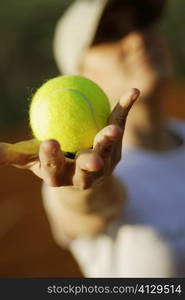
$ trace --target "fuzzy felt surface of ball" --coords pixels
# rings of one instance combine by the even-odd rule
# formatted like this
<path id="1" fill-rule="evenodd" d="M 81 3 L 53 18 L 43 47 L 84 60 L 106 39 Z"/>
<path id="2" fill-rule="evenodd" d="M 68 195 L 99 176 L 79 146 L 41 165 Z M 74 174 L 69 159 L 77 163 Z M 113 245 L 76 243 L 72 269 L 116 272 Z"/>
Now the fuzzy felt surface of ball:
<path id="1" fill-rule="evenodd" d="M 32 97 L 29 112 L 30 124 L 34 137 L 40 141 L 51 139 L 57 140 L 60 144 L 62 151 L 75 154 L 79 150 L 91 148 L 93 144 L 93 140 L 98 131 L 107 125 L 108 118 L 110 114 L 110 107 L 108 98 L 104 91 L 95 83 L 87 78 L 75 75 L 63 75 L 48 80 L 40 87 Z"/>

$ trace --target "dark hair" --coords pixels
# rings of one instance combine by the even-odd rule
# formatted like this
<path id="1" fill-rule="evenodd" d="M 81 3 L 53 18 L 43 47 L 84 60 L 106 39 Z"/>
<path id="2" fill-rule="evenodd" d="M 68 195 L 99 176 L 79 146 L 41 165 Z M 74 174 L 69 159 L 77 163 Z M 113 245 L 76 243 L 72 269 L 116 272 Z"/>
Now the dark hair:
<path id="1" fill-rule="evenodd" d="M 95 36 L 94 43 L 102 42 L 102 40 L 115 40 L 122 37 L 124 34 L 128 33 L 130 27 L 129 26 L 130 22 L 132 25 L 132 30 L 140 30 L 146 28 L 150 26 L 154 23 L 158 21 L 162 14 L 166 5 L 167 0 L 109 0 L 106 6 L 101 18 L 99 27 Z M 121 22 L 118 22 L 117 17 L 118 15 L 121 16 Z"/>
<path id="2" fill-rule="evenodd" d="M 166 4 L 166 0 L 110 0 L 107 5 L 106 9 L 110 11 L 110 10 L 114 9 L 115 5 L 118 8 L 127 10 L 133 18 L 133 21 L 138 28 L 142 28 L 147 26 L 157 21 L 161 16 L 164 10 Z"/>

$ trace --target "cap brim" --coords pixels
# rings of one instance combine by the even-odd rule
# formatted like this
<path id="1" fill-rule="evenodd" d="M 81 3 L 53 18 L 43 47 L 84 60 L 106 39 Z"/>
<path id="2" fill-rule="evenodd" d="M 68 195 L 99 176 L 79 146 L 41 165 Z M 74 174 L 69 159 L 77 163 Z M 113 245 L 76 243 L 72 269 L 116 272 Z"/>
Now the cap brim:
<path id="1" fill-rule="evenodd" d="M 79 68 L 82 56 L 85 50 L 89 47 L 92 42 L 97 30 L 103 12 L 108 0 L 78 0 L 72 5 L 68 8 L 66 12 L 57 23 L 54 36 L 54 40 L 53 47 L 55 60 L 58 67 L 61 72 L 67 74 L 79 74 Z"/>

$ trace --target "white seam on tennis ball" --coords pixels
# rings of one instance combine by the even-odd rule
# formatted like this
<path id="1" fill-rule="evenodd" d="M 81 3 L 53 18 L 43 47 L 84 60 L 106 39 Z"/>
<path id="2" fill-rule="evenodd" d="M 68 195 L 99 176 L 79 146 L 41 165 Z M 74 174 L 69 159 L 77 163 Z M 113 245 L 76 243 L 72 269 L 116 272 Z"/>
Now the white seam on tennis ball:
<path id="1" fill-rule="evenodd" d="M 78 93 L 86 102 L 89 106 L 91 113 L 95 126 L 98 132 L 100 130 L 100 126 L 98 124 L 96 117 L 94 113 L 93 107 L 90 101 L 84 94 L 77 90 L 73 89 L 64 88 L 62 89 L 58 89 L 54 91 L 53 91 L 49 94 L 52 94 L 66 90 L 71 92 Z"/>

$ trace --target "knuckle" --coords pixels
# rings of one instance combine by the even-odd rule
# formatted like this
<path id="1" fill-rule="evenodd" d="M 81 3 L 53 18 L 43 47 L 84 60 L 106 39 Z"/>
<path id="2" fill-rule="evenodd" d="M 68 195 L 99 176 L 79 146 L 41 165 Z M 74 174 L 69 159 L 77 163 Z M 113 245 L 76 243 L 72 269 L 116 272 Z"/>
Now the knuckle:
<path id="1" fill-rule="evenodd" d="M 107 157 L 110 156 L 111 152 L 112 154 L 112 148 L 110 143 L 109 145 L 107 145 L 102 149 L 102 153 L 103 157 Z"/>
<path id="2" fill-rule="evenodd" d="M 91 187 L 91 185 L 90 181 L 86 178 L 80 180 L 79 178 L 74 178 L 73 182 L 74 186 L 75 186 L 81 190 L 85 190 Z"/>
<path id="3" fill-rule="evenodd" d="M 91 186 L 85 182 L 84 182 L 80 184 L 79 187 L 81 190 L 85 190 Z"/>
<path id="4" fill-rule="evenodd" d="M 46 161 L 43 163 L 43 167 L 47 169 L 57 170 L 57 165 L 55 161 Z"/>
<path id="5" fill-rule="evenodd" d="M 108 126 L 107 127 L 108 132 L 113 132 L 111 131 L 115 130 L 116 127 L 118 127 L 114 124 L 111 124 Z"/>

